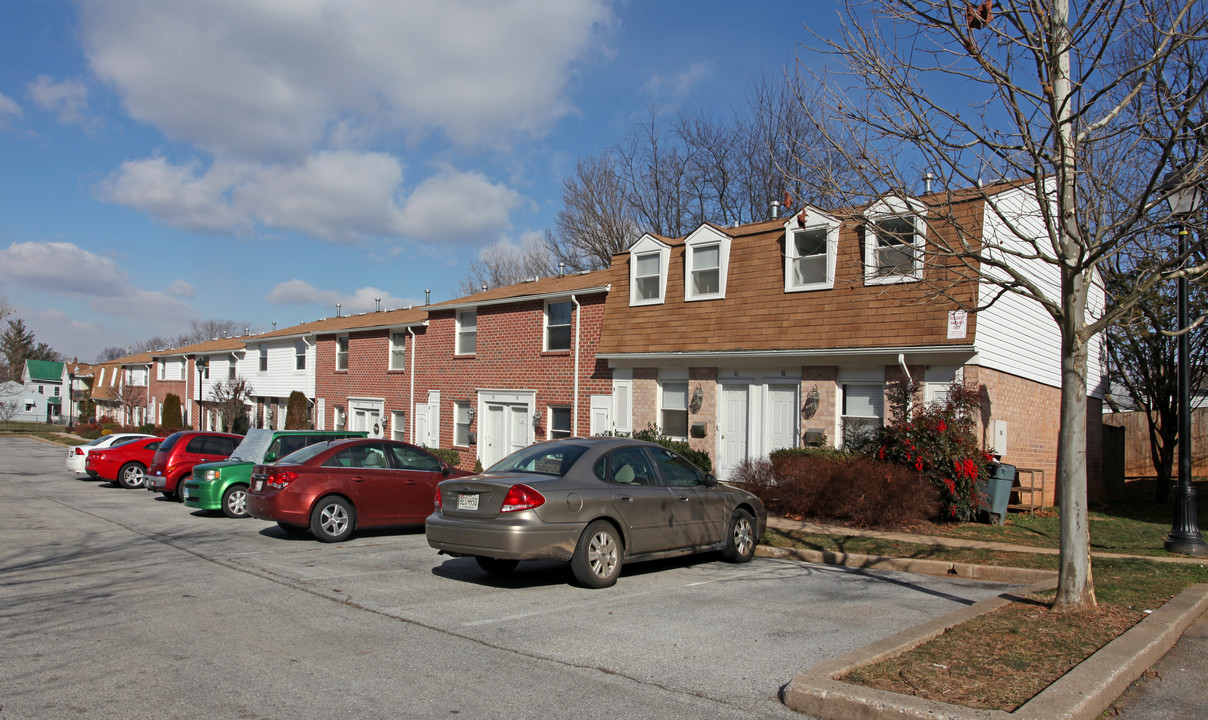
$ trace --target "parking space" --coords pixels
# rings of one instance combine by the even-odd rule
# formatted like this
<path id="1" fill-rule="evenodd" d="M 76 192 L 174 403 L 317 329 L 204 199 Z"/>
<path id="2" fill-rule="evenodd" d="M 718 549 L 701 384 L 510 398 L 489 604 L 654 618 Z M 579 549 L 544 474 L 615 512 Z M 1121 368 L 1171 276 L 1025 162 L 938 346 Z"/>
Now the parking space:
<path id="1" fill-rule="evenodd" d="M 284 718 L 287 707 L 313 714 L 335 700 L 320 697 L 320 685 L 357 703 L 356 717 L 401 717 L 400 704 L 413 708 L 415 716 L 448 715 L 451 708 L 476 716 L 488 708 L 501 716 L 524 717 L 542 705 L 501 687 L 495 673 L 523 678 L 525 696 L 582 698 L 584 717 L 713 717 L 795 717 L 776 700 L 779 688 L 802 669 L 1003 590 L 1003 586 L 894 573 L 870 572 L 761 558 L 737 566 L 708 555 L 627 566 L 616 587 L 592 592 L 573 585 L 566 564 L 526 563 L 504 581 L 484 574 L 473 560 L 442 557 L 428 546 L 421 529 L 369 532 L 332 545 L 286 536 L 273 524 L 195 512 L 145 491 L 123 490 L 66 476 L 59 449 L 29 440 L 0 439 L 0 502 L 16 510 L 18 523 L 0 526 L 0 590 L 6 642 L 25 639 L 38 648 L 20 674 L 20 697 L 0 699 L 5 708 L 38 709 L 62 702 L 41 679 L 67 671 L 60 659 L 71 657 L 82 702 L 92 695 L 122 703 L 175 702 L 172 677 L 186 676 L 193 701 L 179 716 L 201 715 L 212 701 L 196 697 L 213 677 L 243 679 L 225 691 L 243 711 Z M 116 694 L 93 658 L 119 666 L 161 665 L 165 670 Z M 254 669 L 265 662 L 282 674 L 272 683 Z M 18 672 L 19 658 L 0 659 L 0 672 Z M 624 711 L 590 702 L 595 696 L 624 704 Z M 368 661 L 394 658 L 392 673 Z M 478 682 L 498 695 L 472 691 Z M 46 709 L 27 716 L 62 716 Z M 384 672 L 387 684 L 369 682 Z"/>

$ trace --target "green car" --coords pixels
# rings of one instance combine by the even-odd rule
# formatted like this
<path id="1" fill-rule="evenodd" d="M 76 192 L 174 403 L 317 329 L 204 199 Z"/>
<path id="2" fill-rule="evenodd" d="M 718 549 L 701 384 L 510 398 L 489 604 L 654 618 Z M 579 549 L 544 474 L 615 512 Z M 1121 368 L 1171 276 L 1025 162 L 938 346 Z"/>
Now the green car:
<path id="1" fill-rule="evenodd" d="M 184 506 L 212 511 L 222 510 L 228 517 L 237 518 L 247 517 L 246 493 L 254 465 L 271 463 L 302 448 L 321 442 L 350 438 L 365 438 L 367 432 L 251 429 L 227 460 L 195 465 L 191 476 L 185 480 L 182 495 Z"/>

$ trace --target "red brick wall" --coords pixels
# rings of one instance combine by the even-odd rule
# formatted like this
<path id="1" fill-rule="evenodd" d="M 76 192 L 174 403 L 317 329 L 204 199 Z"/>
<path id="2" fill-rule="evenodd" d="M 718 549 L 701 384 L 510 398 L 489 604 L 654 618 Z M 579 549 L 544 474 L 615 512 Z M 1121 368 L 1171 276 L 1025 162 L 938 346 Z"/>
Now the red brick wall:
<path id="1" fill-rule="evenodd" d="M 408 337 L 407 370 L 388 372 L 388 331 L 350 332 L 348 371 L 335 372 L 335 334 L 319 336 L 316 351 L 316 397 L 325 399 L 324 427 L 331 427 L 332 407 L 338 405 L 348 406 L 347 397 L 372 397 L 385 399 L 386 436 L 391 436 L 392 411 L 405 411 L 407 424 L 404 437 L 412 441 L 411 375 L 415 377 L 414 402 L 426 403 L 430 389 L 439 391 L 441 403 L 439 419 L 440 447 L 453 447 L 454 401 L 467 401 L 477 409 L 477 388 L 536 391 L 536 410 L 544 419 L 535 437 L 544 440 L 548 431 L 548 407 L 574 405 L 574 351 L 544 352 L 544 301 L 478 307 L 476 353 L 471 356 L 455 356 L 456 311 L 435 309 L 430 313 L 428 328 L 416 328 L 416 338 Z M 571 323 L 578 321 L 579 397 L 576 434 L 587 435 L 590 427 L 590 396 L 612 393 L 612 375 L 605 361 L 595 360 L 604 305 L 603 293 L 578 298 L 580 304 Z M 477 446 L 461 447 L 461 468 L 472 469 L 477 455 Z M 478 417 L 471 423 L 471 433 L 480 432 Z"/>

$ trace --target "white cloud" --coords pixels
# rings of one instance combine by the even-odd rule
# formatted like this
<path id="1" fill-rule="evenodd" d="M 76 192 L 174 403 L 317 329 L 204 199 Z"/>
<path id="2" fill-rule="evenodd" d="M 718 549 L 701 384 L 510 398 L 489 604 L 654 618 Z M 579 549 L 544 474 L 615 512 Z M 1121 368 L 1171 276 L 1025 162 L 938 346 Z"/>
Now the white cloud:
<path id="1" fill-rule="evenodd" d="M 0 286 L 17 285 L 61 295 L 83 296 L 94 310 L 107 315 L 151 321 L 169 320 L 178 323 L 196 316 L 189 305 L 164 293 L 141 290 L 131 283 L 124 269 L 112 260 L 85 250 L 71 243 L 55 242 L 46 243 L 26 242 L 13 244 L 0 252 Z"/>
<path id="2" fill-rule="evenodd" d="M 708 80 L 713 72 L 707 63 L 701 62 L 696 62 L 691 64 L 679 73 L 670 76 L 660 75 L 653 75 L 643 87 L 648 94 L 656 98 L 664 98 L 672 100 L 679 100 L 686 96 L 699 84 Z"/>
<path id="3" fill-rule="evenodd" d="M 86 125 L 90 122 L 85 113 L 88 105 L 88 87 L 78 80 L 65 80 L 58 82 L 47 76 L 39 76 L 35 82 L 29 84 L 28 90 L 36 105 L 45 110 L 56 114 L 61 123 Z"/>
<path id="4" fill-rule="evenodd" d="M 0 250 L 0 285 L 14 284 L 55 291 L 63 294 L 113 297 L 122 295 L 128 283 L 126 273 L 111 259 L 94 254 L 71 243 L 57 242 L 44 243 L 26 242 L 12 244 L 6 249 Z"/>
<path id="5" fill-rule="evenodd" d="M 23 115 L 20 106 L 14 101 L 0 92 L 0 126 L 2 126 L 7 115 L 19 118 Z"/>
<path id="6" fill-rule="evenodd" d="M 329 308 L 331 315 L 335 314 L 337 304 L 341 306 L 341 313 L 346 315 L 377 310 L 381 301 L 380 307 L 384 310 L 398 309 L 413 304 L 414 301 L 397 298 L 387 292 L 371 286 L 359 289 L 350 294 L 346 294 L 330 290 L 320 290 L 309 283 L 298 278 L 278 284 L 265 299 L 270 303 L 276 305 L 299 305 L 318 304 Z"/>
<path id="7" fill-rule="evenodd" d="M 168 295 L 184 298 L 188 298 L 195 297 L 197 293 L 196 288 L 190 283 L 186 281 L 178 279 L 164 288 L 163 292 Z"/>
<path id="8" fill-rule="evenodd" d="M 106 201 L 132 207 L 167 225 L 193 231 L 246 233 L 258 224 L 267 228 L 295 230 L 330 241 L 351 242 L 367 236 L 389 236 L 436 242 L 474 242 L 497 235 L 507 226 L 509 211 L 523 200 L 516 192 L 477 173 L 447 169 L 420 184 L 401 206 L 397 198 L 404 175 L 399 160 L 385 153 L 328 151 L 314 154 L 296 165 L 267 165 L 218 160 L 203 173 L 197 163 L 174 165 L 160 157 L 125 162 L 120 170 L 97 186 L 96 195 Z"/>
<path id="9" fill-rule="evenodd" d="M 436 129 L 460 145 L 504 143 L 515 134 L 540 135 L 571 109 L 563 95 L 575 65 L 589 56 L 601 30 L 613 21 L 608 0 L 520 0 L 504 3 L 463 0 L 213 0 L 203 3 L 163 3 L 158 0 L 116 0 L 81 4 L 81 33 L 93 73 L 117 88 L 129 113 L 181 140 L 197 143 L 218 155 L 278 159 L 302 156 L 317 147 L 333 147 L 328 138 L 363 138 L 377 132 L 400 131 L 420 135 Z"/>

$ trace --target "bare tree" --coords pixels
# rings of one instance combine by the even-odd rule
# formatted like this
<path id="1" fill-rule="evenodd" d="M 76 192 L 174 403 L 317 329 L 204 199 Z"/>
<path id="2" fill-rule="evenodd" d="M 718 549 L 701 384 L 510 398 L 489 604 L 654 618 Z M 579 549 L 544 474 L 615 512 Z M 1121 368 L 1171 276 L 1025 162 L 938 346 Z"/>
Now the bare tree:
<path id="1" fill-rule="evenodd" d="M 247 405 L 251 398 L 251 383 L 241 375 L 228 380 L 216 382 L 210 389 L 210 399 L 216 404 L 223 428 L 230 432 L 239 417 L 247 418 Z"/>
<path id="2" fill-rule="evenodd" d="M 535 277 L 550 276 L 557 271 L 544 245 L 539 239 L 531 239 L 520 247 L 502 243 L 486 247 L 476 259 L 472 260 L 467 274 L 462 278 L 460 289 L 462 293 L 468 295 L 480 292 L 485 288 L 490 289 L 513 284 Z"/>
<path id="3" fill-rule="evenodd" d="M 95 360 L 96 364 L 101 364 L 131 355 L 126 348 L 115 346 L 110 346 L 101 350 L 98 354 Z"/>
<path id="4" fill-rule="evenodd" d="M 617 173 L 612 153 L 606 151 L 578 160 L 575 175 L 563 182 L 562 196 L 563 208 L 557 213 L 554 231 L 546 230 L 544 242 L 554 261 L 563 263 L 568 270 L 577 271 L 602 269 L 609 266 L 613 254 L 623 251 L 640 236 L 641 231 L 626 202 L 621 179 Z"/>
<path id="5" fill-rule="evenodd" d="M 16 415 L 20 406 L 18 401 L 14 400 L 0 400 L 0 421 L 7 425 Z"/>
<path id="6" fill-rule="evenodd" d="M 994 243 L 942 198 L 926 207 L 926 222 L 955 228 L 949 233 L 928 232 L 929 259 L 997 290 L 989 300 L 1013 292 L 1040 304 L 1057 325 L 1061 341 L 1061 399 L 1057 481 L 1061 511 L 1060 570 L 1055 610 L 1079 609 L 1096 605 L 1089 550 L 1086 447 L 1088 345 L 1093 337 L 1142 300 L 1150 289 L 1182 275 L 1200 277 L 1208 267 L 1183 265 L 1188 256 L 1167 245 L 1101 313 L 1088 303 L 1103 263 L 1132 246 L 1138 237 L 1159 237 L 1167 221 L 1164 201 L 1178 189 L 1205 182 L 1205 158 L 1193 141 L 1191 156 L 1183 153 L 1193 129 L 1189 117 L 1208 89 L 1203 82 L 1164 77 L 1178 91 L 1146 98 L 1145 86 L 1168 71 L 1167 61 L 1182 47 L 1205 43 L 1204 0 L 1099 0 L 1080 4 L 1073 14 L 1068 0 L 982 2 L 907 0 L 870 3 L 844 0 L 845 27 L 837 34 L 817 41 L 839 68 L 831 74 L 803 72 L 801 108 L 852 172 L 848 185 L 827 187 L 853 208 L 887 195 L 906 203 L 922 170 L 934 171 L 947 187 L 980 187 L 983 176 L 1024 180 L 1036 210 L 1021 214 L 997 206 L 988 190 L 974 189 L 1008 237 Z M 1155 28 L 1159 41 L 1125 66 L 1112 62 L 1114 48 L 1149 37 Z M 1184 168 L 1176 183 L 1164 184 L 1162 179 L 1176 167 Z"/>
<path id="7" fill-rule="evenodd" d="M 123 411 L 123 415 L 127 423 L 133 423 L 136 410 L 146 407 L 147 395 L 147 389 L 127 382 L 124 378 L 116 394 L 116 402 Z"/>

